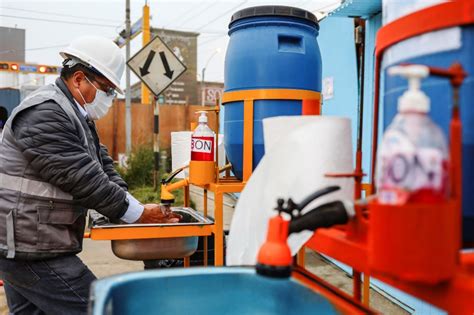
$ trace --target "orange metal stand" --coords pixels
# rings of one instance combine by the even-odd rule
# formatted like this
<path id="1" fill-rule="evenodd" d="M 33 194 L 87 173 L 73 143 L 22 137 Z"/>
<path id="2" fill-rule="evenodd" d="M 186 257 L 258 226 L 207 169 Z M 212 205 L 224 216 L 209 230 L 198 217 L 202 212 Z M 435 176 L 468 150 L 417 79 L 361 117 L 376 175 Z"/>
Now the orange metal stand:
<path id="1" fill-rule="evenodd" d="M 371 178 L 372 190 L 375 191 L 374 173 L 378 139 L 380 92 L 380 69 L 384 52 L 390 47 L 402 41 L 422 34 L 439 30 L 446 28 L 474 24 L 474 1 L 470 0 L 456 0 L 442 3 L 416 12 L 394 21 L 381 28 L 377 35 L 375 57 L 375 69 L 374 96 L 373 115 L 371 165 Z"/>
<path id="2" fill-rule="evenodd" d="M 139 239 L 162 238 L 184 237 L 195 236 L 208 236 L 213 232 L 212 225 L 206 226 L 178 226 L 156 227 L 151 226 L 149 227 L 125 227 L 118 229 L 99 229 L 92 228 L 90 234 L 90 238 L 94 240 L 120 240 Z"/>
<path id="3" fill-rule="evenodd" d="M 394 209 L 370 201 L 368 208 L 356 207 L 356 218 L 348 223 L 345 230 L 335 228 L 318 230 L 306 245 L 315 250 L 353 267 L 403 291 L 454 314 L 472 314 L 474 310 L 474 252 L 461 252 L 460 230 L 462 182 L 461 161 L 461 125 L 457 91 L 465 75 L 461 66 L 456 64 L 448 69 L 430 68 L 430 74 L 449 78 L 453 87 L 454 100 L 452 121 L 450 126 L 451 190 L 450 200 L 442 204 L 412 204 Z M 423 10 L 392 23 L 381 29 L 378 36 L 377 49 L 372 158 L 372 181 L 369 193 L 375 192 L 374 177 L 377 138 L 380 68 L 382 53 L 386 48 L 404 39 L 426 32 L 457 25 L 474 24 L 474 2 L 467 0 L 456 0 Z"/>
<path id="4" fill-rule="evenodd" d="M 342 314 L 375 314 L 377 313 L 363 305 L 358 301 L 352 298 L 351 296 L 328 283 L 322 279 L 302 268 L 298 266 L 293 268 L 293 271 L 291 277 L 301 283 L 328 299 Z M 317 310 L 315 310 L 315 314 L 317 314 Z"/>
<path id="5" fill-rule="evenodd" d="M 371 276 L 376 278 L 405 292 L 443 309 L 453 314 L 466 314 L 471 313 L 474 309 L 474 266 L 474 253 L 465 253 L 460 255 L 461 259 L 454 276 L 450 280 L 437 285 L 421 284 L 399 280 L 393 277 L 383 274 L 371 271 Z M 354 240 L 349 237 L 346 232 L 340 230 L 334 229 L 322 229 L 316 232 L 312 238 L 306 245 L 311 248 L 365 273 L 370 271 L 368 259 L 369 253 L 367 242 Z"/>
<path id="6" fill-rule="evenodd" d="M 253 157 L 253 126 L 254 100 L 302 100 L 302 113 L 306 115 L 319 115 L 321 111 L 320 106 L 320 102 L 321 96 L 319 92 L 306 90 L 290 89 L 257 89 L 255 90 L 245 90 L 229 92 L 224 92 L 222 102 L 224 107 L 226 103 L 235 102 L 244 102 L 244 128 L 243 161 L 243 183 L 247 182 L 252 173 Z"/>
<path id="7" fill-rule="evenodd" d="M 223 197 L 225 193 L 234 193 L 241 192 L 245 185 L 244 183 L 234 178 L 221 178 L 218 182 L 203 186 L 196 186 L 202 188 L 204 191 L 204 216 L 208 216 L 208 210 L 207 197 L 208 191 L 212 191 L 214 194 L 214 225 L 209 226 L 214 236 L 214 262 L 215 266 L 223 266 L 224 262 L 224 230 Z M 204 264 L 207 265 L 207 237 L 204 240 Z M 189 191 L 189 186 L 184 189 Z M 209 234 L 205 236 L 211 235 Z"/>

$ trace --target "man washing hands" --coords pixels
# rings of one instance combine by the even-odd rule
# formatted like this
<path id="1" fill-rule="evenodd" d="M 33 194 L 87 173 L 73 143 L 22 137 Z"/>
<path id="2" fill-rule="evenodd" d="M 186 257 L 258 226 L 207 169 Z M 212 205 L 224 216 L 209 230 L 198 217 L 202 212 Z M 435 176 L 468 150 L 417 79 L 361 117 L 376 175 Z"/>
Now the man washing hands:
<path id="1" fill-rule="evenodd" d="M 111 39 L 95 36 L 85 36 L 74 40 L 60 54 L 64 59 L 60 77 L 52 84 L 46 85 L 32 93 L 18 105 L 3 127 L 2 140 L 0 144 L 0 236 L 0 277 L 3 281 L 10 314 L 59 314 L 78 315 L 87 314 L 90 285 L 96 278 L 77 255 L 82 249 L 87 210 L 92 209 L 111 220 L 119 220 L 125 223 L 177 223 L 181 217 L 171 211 L 170 206 L 154 204 L 143 205 L 130 194 L 126 183 L 114 169 L 113 160 L 101 142 L 94 122 L 107 115 L 117 93 L 124 94 L 120 87 L 120 81 L 125 65 L 125 59 L 119 47 Z"/>

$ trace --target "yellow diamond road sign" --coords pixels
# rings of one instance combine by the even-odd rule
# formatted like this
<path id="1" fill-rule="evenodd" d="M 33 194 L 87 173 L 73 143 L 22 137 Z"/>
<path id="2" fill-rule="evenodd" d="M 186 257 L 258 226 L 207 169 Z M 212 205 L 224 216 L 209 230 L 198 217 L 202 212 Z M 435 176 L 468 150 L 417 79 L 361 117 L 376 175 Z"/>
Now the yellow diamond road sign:
<path id="1" fill-rule="evenodd" d="M 129 67 L 152 92 L 156 97 L 183 73 L 186 71 L 186 67 L 174 54 L 162 40 L 162 39 L 157 36 L 127 61 Z"/>

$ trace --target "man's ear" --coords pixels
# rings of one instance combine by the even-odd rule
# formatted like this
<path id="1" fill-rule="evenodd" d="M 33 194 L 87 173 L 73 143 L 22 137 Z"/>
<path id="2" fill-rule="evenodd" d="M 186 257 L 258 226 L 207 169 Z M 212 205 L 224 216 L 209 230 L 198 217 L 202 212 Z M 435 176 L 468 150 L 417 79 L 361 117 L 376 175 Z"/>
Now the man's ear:
<path id="1" fill-rule="evenodd" d="M 81 84 L 83 84 L 84 79 L 85 81 L 85 76 L 83 72 L 81 71 L 75 71 L 71 78 L 72 82 L 71 80 L 72 85 L 76 88 L 79 88 Z"/>

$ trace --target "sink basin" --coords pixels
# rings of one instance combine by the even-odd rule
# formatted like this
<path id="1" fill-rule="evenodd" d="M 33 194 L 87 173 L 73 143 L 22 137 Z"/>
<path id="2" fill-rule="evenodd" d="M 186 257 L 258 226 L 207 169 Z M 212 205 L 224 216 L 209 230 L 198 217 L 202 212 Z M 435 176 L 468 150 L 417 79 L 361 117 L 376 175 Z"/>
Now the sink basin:
<path id="1" fill-rule="evenodd" d="M 120 258 L 130 260 L 141 260 L 160 259 L 183 258 L 191 255 L 197 250 L 198 244 L 198 236 L 187 236 L 185 237 L 153 238 L 143 239 L 135 239 L 113 240 L 111 242 L 112 250 L 115 255 Z M 170 210 L 183 216 L 182 222 L 176 223 L 146 224 L 107 224 L 94 226 L 93 229 L 118 229 L 143 228 L 158 228 L 162 229 L 180 226 L 200 226 L 213 224 L 213 221 L 203 216 L 199 213 L 191 208 L 178 207 L 174 207 Z"/>

